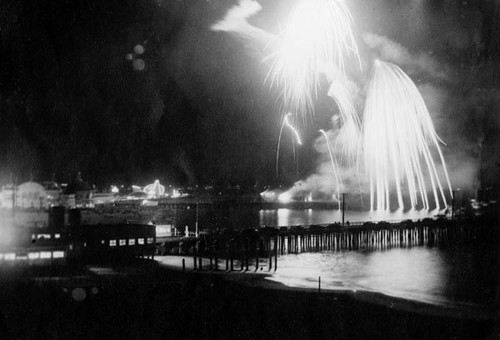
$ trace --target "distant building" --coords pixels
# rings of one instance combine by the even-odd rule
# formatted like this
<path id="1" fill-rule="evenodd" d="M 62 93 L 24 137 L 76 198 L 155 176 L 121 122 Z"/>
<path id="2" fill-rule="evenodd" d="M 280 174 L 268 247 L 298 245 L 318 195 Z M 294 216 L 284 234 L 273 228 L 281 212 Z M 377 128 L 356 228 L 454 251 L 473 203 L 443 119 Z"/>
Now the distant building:
<path id="1" fill-rule="evenodd" d="M 165 192 L 165 188 L 164 186 L 160 184 L 159 180 L 155 180 L 154 183 L 148 185 L 144 187 L 143 191 L 151 198 L 158 198 L 164 196 Z"/>
<path id="2" fill-rule="evenodd" d="M 16 189 L 17 188 L 13 185 L 5 185 L 7 186 L 3 186 L 1 191 L 0 192 L 0 208 L 3 208 L 12 209 L 14 202 L 15 202 L 14 197 L 14 193 Z"/>
<path id="3" fill-rule="evenodd" d="M 16 194 L 16 207 L 25 208 L 45 209 L 47 206 L 47 199 L 45 189 L 41 184 L 34 182 L 30 181 L 21 184 L 17 187 Z"/>
<path id="4" fill-rule="evenodd" d="M 82 180 L 81 173 L 78 173 L 74 181 L 68 184 L 64 192 L 65 197 L 64 198 L 65 206 L 72 208 L 91 207 L 92 205 L 92 194 L 97 191 L 87 183 Z"/>

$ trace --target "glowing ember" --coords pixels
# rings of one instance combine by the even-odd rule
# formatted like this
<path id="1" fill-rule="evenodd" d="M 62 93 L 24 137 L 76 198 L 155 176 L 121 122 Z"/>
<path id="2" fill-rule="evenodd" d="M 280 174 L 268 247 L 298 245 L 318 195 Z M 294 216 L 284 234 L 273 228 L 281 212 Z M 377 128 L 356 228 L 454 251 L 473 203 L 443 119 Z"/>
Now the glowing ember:
<path id="1" fill-rule="evenodd" d="M 429 203 L 427 195 L 429 181 L 434 197 L 436 207 L 440 209 L 440 195 L 442 202 L 447 202 L 429 146 L 434 147 L 438 152 L 450 194 L 452 193 L 451 187 L 445 163 L 439 144 L 440 140 L 436 133 L 428 111 L 423 99 L 414 83 L 397 65 L 376 60 L 369 87 L 364 114 L 364 152 L 367 172 L 370 185 L 370 200 L 372 209 L 384 210 L 389 208 L 390 204 L 389 192 L 395 185 L 399 207 L 404 208 L 402 186 L 406 182 L 412 208 L 417 207 L 419 194 L 425 209 L 429 209 Z M 426 172 L 422 165 L 425 164 Z"/>
<path id="2" fill-rule="evenodd" d="M 351 30 L 352 18 L 344 2 L 340 0 L 301 0 L 294 8 L 285 30 L 281 35 L 281 44 L 277 51 L 267 58 L 273 61 L 268 77 L 272 83 L 283 87 L 282 97 L 284 109 L 288 111 L 304 114 L 313 112 L 313 97 L 317 94 L 320 78 L 320 73 L 331 67 L 344 71 L 344 54 L 352 54 L 359 60 L 358 49 Z"/>

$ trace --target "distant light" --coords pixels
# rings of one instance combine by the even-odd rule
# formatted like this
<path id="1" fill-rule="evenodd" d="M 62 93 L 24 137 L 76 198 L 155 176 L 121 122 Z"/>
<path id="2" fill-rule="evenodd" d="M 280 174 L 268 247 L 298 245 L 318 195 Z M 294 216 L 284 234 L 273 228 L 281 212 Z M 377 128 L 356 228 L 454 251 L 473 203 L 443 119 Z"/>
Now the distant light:
<path id="1" fill-rule="evenodd" d="M 129 54 L 126 55 L 126 59 L 128 60 L 132 60 L 133 59 L 133 55 L 129 53 Z"/>
<path id="2" fill-rule="evenodd" d="M 145 50 L 143 46 L 139 44 L 134 47 L 134 52 L 139 55 L 143 54 Z"/>
<path id="3" fill-rule="evenodd" d="M 113 185 L 111 188 L 111 192 L 114 193 L 119 193 L 119 189 L 118 187 Z"/>
<path id="4" fill-rule="evenodd" d="M 4 255 L 4 260 L 15 260 L 16 258 L 16 254 L 14 253 L 7 253 L 5 254 Z"/>
<path id="5" fill-rule="evenodd" d="M 52 257 L 52 253 L 50 251 L 46 251 L 44 252 L 40 252 L 40 258 L 43 259 L 50 259 Z"/>
<path id="6" fill-rule="evenodd" d="M 145 64 L 144 60 L 139 58 L 140 59 L 135 59 L 133 62 L 133 66 L 135 70 L 141 71 L 144 70 L 145 66 Z"/>
<path id="7" fill-rule="evenodd" d="M 64 251 L 53 251 L 53 258 L 64 258 L 65 254 Z"/>
<path id="8" fill-rule="evenodd" d="M 40 253 L 38 252 L 32 252 L 34 253 L 29 253 L 28 256 L 28 258 L 32 260 L 33 259 L 38 259 L 40 257 Z"/>
<path id="9" fill-rule="evenodd" d="M 285 203 L 287 203 L 291 201 L 291 197 L 292 198 L 290 193 L 289 192 L 285 192 L 285 193 L 280 194 L 278 198 L 280 202 Z"/>

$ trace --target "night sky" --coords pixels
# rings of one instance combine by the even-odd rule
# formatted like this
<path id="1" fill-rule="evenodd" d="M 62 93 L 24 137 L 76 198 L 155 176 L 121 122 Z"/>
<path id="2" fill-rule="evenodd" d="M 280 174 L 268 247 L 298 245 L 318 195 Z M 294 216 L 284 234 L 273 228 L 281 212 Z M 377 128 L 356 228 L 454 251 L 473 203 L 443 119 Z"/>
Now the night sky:
<path id="1" fill-rule="evenodd" d="M 278 179 L 276 175 L 276 150 L 281 121 L 279 90 L 264 82 L 269 66 L 261 60 L 266 56 L 265 46 L 240 35 L 214 31 L 209 28 L 239 2 L 230 0 L 62 1 L 49 2 L 2 0 L 0 4 L 0 184 L 8 183 L 12 172 L 19 182 L 27 179 L 69 181 L 78 170 L 90 182 L 100 185 L 115 183 L 148 183 L 157 178 L 164 182 L 180 185 L 244 185 L 289 184 L 314 174 L 324 159 L 318 152 L 318 129 L 332 129 L 331 117 L 334 110 L 326 97 L 327 88 L 322 88 L 318 94 L 314 119 L 300 126 L 305 144 L 299 148 L 291 142 L 291 135 L 284 133 L 281 146 Z M 376 57 L 397 63 L 415 81 L 427 103 L 439 135 L 448 145 L 443 148 L 455 186 L 472 185 L 480 172 L 484 185 L 494 185 L 499 171 L 500 93 L 499 1 L 387 0 L 345 0 L 353 16 L 355 37 L 360 50 L 364 70 L 348 71 L 361 90 L 357 98 L 361 115 L 364 87 L 369 77 L 372 60 Z M 258 1 L 263 9 L 247 21 L 261 32 L 278 33 L 294 1 L 287 0 Z"/>

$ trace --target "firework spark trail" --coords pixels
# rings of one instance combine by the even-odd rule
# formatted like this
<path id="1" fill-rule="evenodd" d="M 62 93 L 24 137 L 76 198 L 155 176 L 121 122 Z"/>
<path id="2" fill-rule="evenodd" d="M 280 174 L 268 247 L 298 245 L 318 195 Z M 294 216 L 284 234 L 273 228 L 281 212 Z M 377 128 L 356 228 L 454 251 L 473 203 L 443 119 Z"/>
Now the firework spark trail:
<path id="1" fill-rule="evenodd" d="M 340 0 L 301 0 L 294 8 L 285 30 L 280 36 L 281 40 L 281 45 L 276 52 L 271 54 L 268 58 L 272 61 L 271 68 L 266 79 L 270 79 L 271 85 L 277 85 L 283 88 L 281 93 L 284 111 L 291 111 L 304 116 L 313 112 L 313 99 L 318 90 L 320 79 L 320 74 L 332 66 L 344 72 L 344 54 L 353 54 L 361 65 L 357 48 L 351 28 L 352 18 L 345 3 Z"/>
<path id="2" fill-rule="evenodd" d="M 360 152 L 361 130 L 361 124 L 353 103 L 351 96 L 345 86 L 339 80 L 334 80 L 331 84 L 327 95 L 334 100 L 339 109 L 342 126 L 336 139 L 335 146 L 336 149 L 340 149 L 341 158 L 340 159 L 341 163 L 350 166 L 355 164 Z"/>
<path id="3" fill-rule="evenodd" d="M 339 210 L 340 208 L 340 190 L 342 183 L 341 179 L 338 173 L 338 167 L 336 158 L 333 152 L 333 148 L 331 144 L 331 142 L 326 132 L 322 129 L 319 130 L 324 136 L 329 154 L 332 167 L 335 179 L 337 191 L 337 198 L 339 201 Z"/>
<path id="4" fill-rule="evenodd" d="M 440 195 L 442 202 L 447 202 L 429 146 L 435 147 L 439 155 L 450 194 L 452 194 L 451 186 L 444 158 L 439 145 L 441 141 L 437 135 L 425 103 L 417 88 L 410 78 L 397 66 L 386 62 L 376 61 L 369 86 L 364 115 L 364 144 L 365 164 L 370 184 L 370 196 L 371 208 L 375 209 L 375 198 L 377 210 L 384 210 L 390 207 L 389 190 L 395 184 L 399 207 L 404 208 L 402 189 L 402 184 L 406 180 L 412 209 L 418 204 L 418 193 L 425 209 L 429 209 L 429 201 L 427 197 L 427 184 L 424 175 L 428 176 L 436 207 L 440 209 Z M 421 166 L 424 161 L 427 172 Z"/>
<path id="5" fill-rule="evenodd" d="M 288 125 L 287 126 L 292 132 L 294 134 L 298 144 L 301 145 L 302 145 L 302 142 L 299 134 L 295 127 L 290 123 L 288 119 L 291 115 L 291 113 L 289 113 L 285 116 L 284 120 L 284 124 Z"/>
<path id="6" fill-rule="evenodd" d="M 281 140 L 283 130 L 285 125 L 291 130 L 297 140 L 298 145 L 302 145 L 302 142 L 300 136 L 298 132 L 288 120 L 288 119 L 291 115 L 291 113 L 287 113 L 285 116 L 281 125 L 278 141 L 277 151 L 276 158 L 276 175 L 278 178 L 279 168 L 279 155 Z"/>

